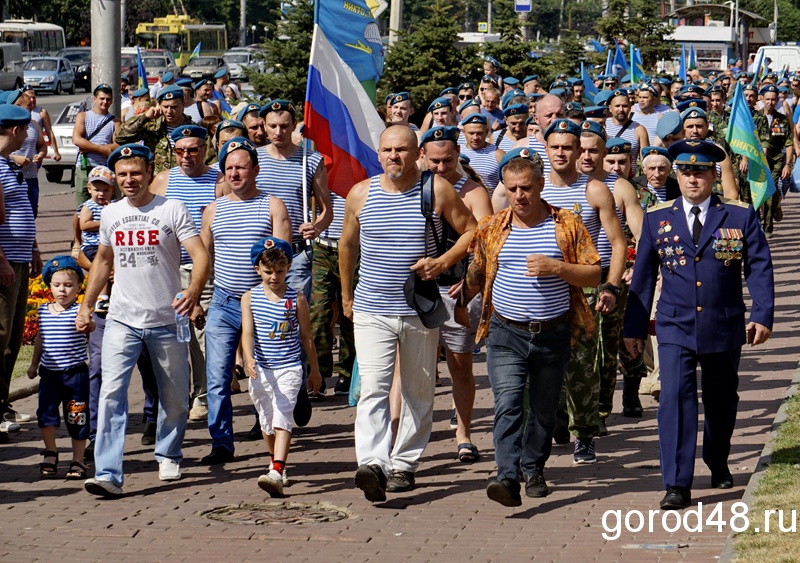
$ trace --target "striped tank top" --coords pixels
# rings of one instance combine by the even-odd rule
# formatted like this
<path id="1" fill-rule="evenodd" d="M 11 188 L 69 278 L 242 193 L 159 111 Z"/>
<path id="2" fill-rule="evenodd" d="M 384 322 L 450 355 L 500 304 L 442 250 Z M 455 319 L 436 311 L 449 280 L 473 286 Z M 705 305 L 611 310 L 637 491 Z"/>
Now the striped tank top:
<path id="1" fill-rule="evenodd" d="M 641 148 L 637 139 L 635 131 L 639 123 L 635 121 L 631 121 L 629 126 L 625 130 L 619 137 L 623 138 L 631 143 L 631 154 L 633 163 L 635 164 L 639 156 Z M 610 116 L 606 121 L 605 127 L 608 138 L 616 137 L 618 133 L 623 127 L 614 123 L 613 119 Z"/>
<path id="2" fill-rule="evenodd" d="M 270 196 L 260 192 L 256 197 L 243 201 L 231 201 L 225 196 L 218 198 L 215 216 L 211 226 L 214 244 L 214 263 L 215 285 L 228 294 L 238 297 L 259 283 L 260 277 L 251 265 L 250 258 L 251 247 L 262 238 L 272 235 L 272 228 L 269 202 Z"/>
<path id="3" fill-rule="evenodd" d="M 88 249 L 92 249 L 96 250 L 99 246 L 99 229 L 92 231 L 82 231 L 82 241 L 81 248 L 84 252 Z M 99 221 L 101 217 L 101 213 L 104 207 L 89 199 L 78 210 L 79 215 L 82 207 L 86 207 L 90 209 L 93 221 Z"/>
<path id="4" fill-rule="evenodd" d="M 301 150 L 296 151 L 292 156 L 286 159 L 275 159 L 266 152 L 266 147 L 258 147 L 257 152 L 260 171 L 255 183 L 259 189 L 279 198 L 283 201 L 287 208 L 292 226 L 292 242 L 296 243 L 303 242 L 303 238 L 299 233 L 299 226 L 304 223 L 302 185 L 303 154 Z M 306 179 L 309 205 L 311 200 L 313 179 L 316 172 L 322 161 L 322 156 L 317 152 L 308 152 L 307 157 Z"/>
<path id="5" fill-rule="evenodd" d="M 263 367 L 271 369 L 282 368 L 301 365 L 301 345 L 299 331 L 299 323 L 297 317 L 297 299 L 298 291 L 286 285 L 284 297 L 278 302 L 271 301 L 266 297 L 262 284 L 251 289 L 251 307 L 254 323 L 254 352 L 257 363 Z"/>
<path id="6" fill-rule="evenodd" d="M 112 118 L 91 138 L 91 143 L 99 145 L 109 144 L 113 143 L 114 121 L 112 114 L 108 114 L 102 115 L 90 110 L 85 112 L 85 130 L 84 137 L 87 138 L 95 132 L 107 119 Z M 87 157 L 93 166 L 105 166 L 107 159 L 104 155 L 94 152 L 88 152 Z M 81 159 L 78 159 L 79 164 Z"/>
<path id="7" fill-rule="evenodd" d="M 543 174 L 545 178 L 549 175 L 551 169 L 551 165 L 546 151 L 545 145 L 541 143 L 536 139 L 535 135 L 530 135 L 528 138 L 528 148 L 537 152 L 540 156 L 543 162 Z"/>
<path id="8" fill-rule="evenodd" d="M 461 154 L 468 157 L 470 160 L 469 164 L 482 178 L 491 195 L 499 182 L 498 165 L 496 157 L 496 150 L 493 145 L 489 145 L 484 148 L 479 150 L 474 150 L 467 147 L 461 149 Z"/>
<path id="9" fill-rule="evenodd" d="M 667 202 L 667 189 L 666 185 L 659 188 L 654 188 L 648 184 L 648 188 L 655 194 L 657 198 L 659 203 Z"/>
<path id="10" fill-rule="evenodd" d="M 0 184 L 3 190 L 5 207 L 6 219 L 4 223 L 0 225 L 0 246 L 3 250 L 8 261 L 23 263 L 30 262 L 32 258 L 32 250 L 35 237 L 35 222 L 30 201 L 27 194 L 27 184 L 21 176 L 21 168 L 17 167 L 12 168 L 6 158 L 0 158 Z"/>
<path id="11" fill-rule="evenodd" d="M 403 285 L 411 272 L 410 267 L 425 256 L 425 218 L 421 212 L 421 182 L 403 193 L 386 193 L 380 185 L 380 176 L 371 177 L 367 199 L 359 215 L 361 252 L 358 283 L 355 289 L 353 310 L 361 312 L 382 315 L 417 315 L 406 302 L 403 291 Z M 434 223 L 437 229 L 441 230 L 441 219 L 434 213 Z M 429 241 L 428 256 L 433 255 L 433 243 Z"/>
<path id="12" fill-rule="evenodd" d="M 29 122 L 27 129 L 27 136 L 19 150 L 13 152 L 12 155 L 22 156 L 27 158 L 32 161 L 21 169 L 25 179 L 32 179 L 37 177 L 38 169 L 37 165 L 33 163 L 32 159 L 37 153 L 36 147 L 39 133 L 39 128 L 33 120 Z"/>
<path id="13" fill-rule="evenodd" d="M 41 365 L 49 370 L 65 370 L 87 362 L 88 356 L 87 346 L 88 342 L 88 335 L 77 332 L 75 325 L 79 304 L 75 302 L 63 312 L 54 315 L 49 311 L 47 303 L 40 305 L 38 311 L 39 334 L 42 336 L 43 350 Z"/>
<path id="14" fill-rule="evenodd" d="M 601 268 L 607 268 L 610 264 L 612 247 L 605 231 L 601 226 L 600 232 L 596 244 L 596 248 L 601 257 Z M 619 178 L 616 174 L 609 174 L 604 182 L 613 195 L 616 180 Z M 623 229 L 626 225 L 625 216 L 615 204 L 616 214 Z"/>
<path id="15" fill-rule="evenodd" d="M 338 239 L 341 237 L 346 199 L 331 191 L 330 196 L 333 214 L 333 219 L 329 227 L 320 235 L 324 238 L 333 239 Z"/>
<path id="16" fill-rule="evenodd" d="M 462 189 L 466 182 L 469 178 L 466 176 L 461 176 L 459 180 L 454 183 L 453 186 L 456 192 L 460 195 Z"/>
<path id="17" fill-rule="evenodd" d="M 201 229 L 203 210 L 216 199 L 215 193 L 218 171 L 210 170 L 201 176 L 190 177 L 183 173 L 179 167 L 172 167 L 169 172 L 168 184 L 164 196 L 168 199 L 175 199 L 184 203 L 189 211 L 198 231 L 198 233 Z M 191 259 L 186 250 L 181 245 L 181 264 L 191 264 Z"/>
<path id="18" fill-rule="evenodd" d="M 653 111 L 650 115 L 634 111 L 633 115 L 633 119 L 647 130 L 649 139 L 652 143 L 657 136 L 657 124 L 662 112 Z"/>
<path id="19" fill-rule="evenodd" d="M 580 215 L 593 241 L 596 246 L 601 226 L 599 216 L 589 203 L 586 194 L 586 186 L 589 179 L 587 175 L 582 174 L 574 184 L 564 187 L 551 185 L 549 174 L 545 178 L 545 182 L 541 197 L 550 204 L 573 212 Z"/>
<path id="20" fill-rule="evenodd" d="M 492 304 L 500 315 L 512 320 L 521 322 L 552 319 L 566 312 L 570 306 L 569 284 L 557 276 L 547 276 L 531 277 L 526 276 L 527 268 L 526 257 L 531 254 L 541 254 L 557 260 L 563 260 L 563 256 L 557 244 L 554 219 L 549 215 L 542 223 L 530 228 L 520 228 L 512 225 L 510 233 L 499 253 L 497 274 L 492 287 Z"/>
<path id="21" fill-rule="evenodd" d="M 503 132 L 503 136 L 501 137 L 497 147 L 498 148 L 506 152 L 512 150 L 514 145 L 516 141 L 512 139 L 508 136 L 507 132 Z"/>

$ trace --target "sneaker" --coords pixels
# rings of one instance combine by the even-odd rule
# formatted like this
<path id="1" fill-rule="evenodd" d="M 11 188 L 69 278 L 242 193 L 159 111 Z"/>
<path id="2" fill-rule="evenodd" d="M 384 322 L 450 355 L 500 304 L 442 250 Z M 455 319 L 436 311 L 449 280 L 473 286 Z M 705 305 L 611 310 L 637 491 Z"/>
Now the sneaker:
<path id="1" fill-rule="evenodd" d="M 170 459 L 163 459 L 159 464 L 159 479 L 162 481 L 172 481 L 179 480 L 181 477 L 180 464 Z"/>
<path id="2" fill-rule="evenodd" d="M 11 421 L 5 420 L 0 423 L 0 432 L 15 432 L 20 431 L 21 427 L 20 425 Z"/>
<path id="3" fill-rule="evenodd" d="M 203 421 L 207 420 L 208 416 L 208 407 L 204 404 L 199 401 L 199 399 L 195 399 L 191 408 L 189 412 L 189 421 Z"/>
<path id="4" fill-rule="evenodd" d="M 589 464 L 596 463 L 595 444 L 593 438 L 576 438 L 574 454 L 574 464 Z"/>
<path id="5" fill-rule="evenodd" d="M 600 420 L 598 436 L 603 437 L 608 435 L 608 431 L 606 423 L 606 418 L 602 417 L 601 416 Z"/>
<path id="6" fill-rule="evenodd" d="M 284 487 L 288 487 L 290 483 L 288 477 L 286 468 L 284 468 L 281 475 L 282 479 L 282 482 Z"/>
<path id="7" fill-rule="evenodd" d="M 542 471 L 538 471 L 526 477 L 525 492 L 526 496 L 533 498 L 539 498 L 547 496 L 551 492 L 545 481 Z"/>
<path id="8" fill-rule="evenodd" d="M 415 478 L 413 472 L 400 470 L 393 470 L 387 483 L 386 490 L 390 492 L 405 492 L 414 490 L 415 486 Z"/>
<path id="9" fill-rule="evenodd" d="M 372 502 L 382 502 L 386 500 L 385 494 L 387 485 L 386 481 L 386 477 L 379 465 L 362 465 L 358 467 L 355 476 L 355 485 L 363 491 L 366 499 Z"/>
<path id="10" fill-rule="evenodd" d="M 504 506 L 511 507 L 517 507 L 522 505 L 520 493 L 520 484 L 510 479 L 505 479 L 499 480 L 495 479 L 491 479 L 488 484 L 486 490 L 488 498 Z"/>
<path id="11" fill-rule="evenodd" d="M 273 469 L 271 469 L 268 474 L 262 475 L 258 478 L 258 486 L 265 491 L 269 493 L 271 497 L 283 497 L 283 482 L 281 473 Z"/>
<path id="12" fill-rule="evenodd" d="M 153 422 L 146 422 L 144 430 L 141 439 L 141 445 L 147 446 L 154 445 L 156 441 L 156 432 L 157 424 Z"/>
<path id="13" fill-rule="evenodd" d="M 224 447 L 220 446 L 221 447 L 212 447 L 211 453 L 201 458 L 200 463 L 204 465 L 219 465 L 234 461 L 235 459 L 234 453 Z"/>
<path id="14" fill-rule="evenodd" d="M 91 478 L 84 481 L 84 487 L 87 492 L 94 495 L 109 498 L 119 498 L 123 493 L 122 489 L 111 482 L 112 481 Z"/>
<path id="15" fill-rule="evenodd" d="M 3 420 L 15 423 L 23 423 L 30 422 L 33 418 L 30 414 L 22 413 L 16 411 L 10 408 L 9 407 L 3 415 Z"/>
<path id="16" fill-rule="evenodd" d="M 308 394 L 310 400 L 315 401 L 320 401 L 325 398 L 326 390 L 326 382 L 324 378 L 322 380 L 322 384 L 320 387 L 319 391 L 309 391 Z"/>
<path id="17" fill-rule="evenodd" d="M 342 375 L 338 377 L 338 378 L 336 383 L 334 387 L 334 395 L 348 395 L 350 390 L 351 378 Z"/>
<path id="18" fill-rule="evenodd" d="M 458 420 L 457 413 L 456 409 L 453 409 L 453 415 L 450 420 L 449 425 L 450 429 L 457 429 L 458 427 Z"/>

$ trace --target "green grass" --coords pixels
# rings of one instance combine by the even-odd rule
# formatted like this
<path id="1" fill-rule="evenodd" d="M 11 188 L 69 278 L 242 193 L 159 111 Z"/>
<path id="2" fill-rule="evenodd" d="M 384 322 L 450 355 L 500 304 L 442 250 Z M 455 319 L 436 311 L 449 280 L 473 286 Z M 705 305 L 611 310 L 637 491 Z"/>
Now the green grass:
<path id="1" fill-rule="evenodd" d="M 12 375 L 12 380 L 21 377 L 27 377 L 27 373 L 33 353 L 34 345 L 27 345 L 20 348 L 19 354 Z"/>
<path id="2" fill-rule="evenodd" d="M 771 461 L 763 474 L 753 495 L 753 501 L 749 507 L 750 529 L 735 536 L 736 561 L 757 563 L 772 562 L 796 562 L 800 553 L 800 536 L 797 532 L 783 533 L 779 530 L 777 513 L 771 517 L 770 532 L 764 533 L 764 509 L 783 510 L 784 526 L 791 526 L 792 510 L 797 511 L 800 506 L 800 394 L 787 400 L 787 419 L 779 428 L 773 443 L 773 450 Z M 754 530 L 756 525 L 762 528 L 758 534 Z"/>

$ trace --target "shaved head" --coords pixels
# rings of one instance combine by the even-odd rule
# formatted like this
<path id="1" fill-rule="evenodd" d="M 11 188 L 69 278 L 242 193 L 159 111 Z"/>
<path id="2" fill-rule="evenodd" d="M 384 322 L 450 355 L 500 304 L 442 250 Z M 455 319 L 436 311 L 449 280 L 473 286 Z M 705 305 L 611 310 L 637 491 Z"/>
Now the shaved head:
<path id="1" fill-rule="evenodd" d="M 391 136 L 392 139 L 396 140 L 401 137 L 405 137 L 405 140 L 414 145 L 418 144 L 417 137 L 414 131 L 409 126 L 403 125 L 391 125 L 385 129 L 380 138 L 380 144 L 383 145 L 385 137 Z"/>

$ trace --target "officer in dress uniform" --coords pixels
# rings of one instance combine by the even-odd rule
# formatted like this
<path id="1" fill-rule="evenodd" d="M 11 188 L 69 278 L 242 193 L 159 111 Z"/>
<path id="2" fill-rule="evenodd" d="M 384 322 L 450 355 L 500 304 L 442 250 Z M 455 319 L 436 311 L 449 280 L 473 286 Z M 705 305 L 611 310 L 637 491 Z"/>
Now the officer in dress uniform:
<path id="1" fill-rule="evenodd" d="M 634 269 L 624 327 L 626 345 L 631 353 L 637 353 L 648 330 L 648 323 L 658 272 L 663 280 L 655 319 L 661 374 L 661 389 L 658 420 L 662 478 L 666 493 L 660 505 L 663 510 L 681 510 L 691 503 L 697 428 L 697 364 L 702 368 L 701 388 L 705 413 L 703 447 L 703 460 L 711 471 L 711 485 L 715 488 L 731 488 L 734 482 L 727 463 L 737 410 L 738 367 L 743 343 L 761 344 L 769 338 L 773 321 L 774 302 L 773 269 L 769 249 L 755 210 L 746 203 L 722 198 L 712 193 L 715 163 L 725 159 L 724 151 L 713 143 L 701 140 L 686 140 L 675 144 L 668 149 L 676 165 L 682 197 L 650 208 L 645 216 Z M 741 279 L 743 271 L 752 300 L 750 319 L 746 325 Z"/>

